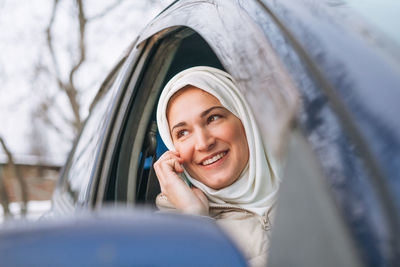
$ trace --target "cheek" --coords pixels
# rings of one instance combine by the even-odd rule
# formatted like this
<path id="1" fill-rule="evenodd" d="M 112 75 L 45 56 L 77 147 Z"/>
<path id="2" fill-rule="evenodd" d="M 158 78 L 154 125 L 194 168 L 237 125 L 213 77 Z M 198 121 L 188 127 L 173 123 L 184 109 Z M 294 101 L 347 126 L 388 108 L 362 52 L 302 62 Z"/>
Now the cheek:
<path id="1" fill-rule="evenodd" d="M 232 141 L 232 143 L 236 144 L 242 156 L 243 155 L 248 155 L 248 144 L 245 132 L 243 127 L 240 122 L 240 124 L 236 124 L 234 128 L 233 126 L 229 132 L 230 141 L 231 139 Z"/>
<path id="2" fill-rule="evenodd" d="M 247 142 L 244 130 L 240 123 L 230 123 L 223 128 L 220 133 L 226 140 L 231 142 L 234 144 L 242 144 L 244 141 L 247 145 Z"/>
<path id="3" fill-rule="evenodd" d="M 242 133 L 238 138 L 241 140 L 239 141 L 241 144 L 241 148 L 240 148 L 243 153 L 244 156 L 245 154 L 246 160 L 247 162 L 249 155 L 249 151 L 248 142 L 243 128 Z"/>
<path id="4" fill-rule="evenodd" d="M 181 144 L 175 145 L 176 150 L 180 155 L 180 156 L 184 161 L 184 163 L 190 162 L 191 160 L 192 154 L 192 150 L 188 144 L 182 143 Z"/>

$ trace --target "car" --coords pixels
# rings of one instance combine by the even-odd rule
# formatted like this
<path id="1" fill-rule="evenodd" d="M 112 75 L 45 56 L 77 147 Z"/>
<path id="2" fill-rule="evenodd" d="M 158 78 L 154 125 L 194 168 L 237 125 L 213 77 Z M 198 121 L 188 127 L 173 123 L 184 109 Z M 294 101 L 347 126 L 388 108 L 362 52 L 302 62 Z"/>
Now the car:
<path id="1" fill-rule="evenodd" d="M 236 81 L 254 111 L 263 139 L 271 149 L 271 153 L 285 163 L 277 212 L 272 234 L 269 266 L 398 266 L 400 259 L 400 123 L 398 116 L 400 112 L 400 65 L 398 44 L 382 34 L 344 1 L 339 1 L 209 0 L 182 0 L 174 2 L 155 18 L 142 32 L 102 84 L 82 131 L 77 139 L 64 167 L 53 196 L 51 213 L 47 217 L 55 217 L 87 211 L 99 211 L 114 204 L 132 207 L 148 206 L 154 208 L 154 200 L 160 190 L 152 165 L 166 149 L 159 137 L 155 120 L 155 108 L 163 85 L 178 72 L 192 66 L 211 66 L 229 72 Z"/>
<path id="2" fill-rule="evenodd" d="M 86 266 L 90 267 L 107 266 L 231 266 L 242 267 L 247 266 L 244 258 L 237 248 L 215 224 L 213 220 L 205 217 L 184 216 L 177 214 L 157 214 L 144 210 L 120 208 L 113 207 L 96 212 L 75 214 L 75 216 L 64 217 L 28 225 L 19 225 L 5 228 L 0 231 L 0 246 L 1 266 L 14 267 L 31 266 L 35 267 L 46 266 Z M 205 253 L 209 257 L 204 257 Z"/>

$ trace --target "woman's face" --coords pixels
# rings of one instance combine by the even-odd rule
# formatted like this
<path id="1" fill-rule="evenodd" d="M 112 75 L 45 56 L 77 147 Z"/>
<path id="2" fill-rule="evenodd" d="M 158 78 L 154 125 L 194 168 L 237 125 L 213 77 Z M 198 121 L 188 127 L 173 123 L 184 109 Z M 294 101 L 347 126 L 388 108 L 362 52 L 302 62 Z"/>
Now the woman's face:
<path id="1" fill-rule="evenodd" d="M 236 181 L 248 162 L 249 154 L 247 141 L 244 129 L 240 120 L 228 110 L 223 107 L 217 98 L 202 90 L 191 86 L 189 86 L 177 92 L 170 100 L 167 110 L 167 115 L 171 136 L 175 147 L 180 156 L 184 160 L 183 164 L 185 168 L 191 176 L 206 185 L 214 189 L 220 189 L 230 185 Z"/>

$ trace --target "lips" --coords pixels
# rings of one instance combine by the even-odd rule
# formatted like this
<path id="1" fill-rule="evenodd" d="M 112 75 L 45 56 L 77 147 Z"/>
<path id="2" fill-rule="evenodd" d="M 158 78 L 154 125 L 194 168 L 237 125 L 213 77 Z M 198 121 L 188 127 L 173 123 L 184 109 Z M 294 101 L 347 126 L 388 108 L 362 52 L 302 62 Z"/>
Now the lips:
<path id="1" fill-rule="evenodd" d="M 227 151 L 223 151 L 225 152 L 221 152 L 213 156 L 212 157 L 202 161 L 200 164 L 204 166 L 210 165 L 211 164 L 217 161 L 223 157 L 227 154 Z"/>

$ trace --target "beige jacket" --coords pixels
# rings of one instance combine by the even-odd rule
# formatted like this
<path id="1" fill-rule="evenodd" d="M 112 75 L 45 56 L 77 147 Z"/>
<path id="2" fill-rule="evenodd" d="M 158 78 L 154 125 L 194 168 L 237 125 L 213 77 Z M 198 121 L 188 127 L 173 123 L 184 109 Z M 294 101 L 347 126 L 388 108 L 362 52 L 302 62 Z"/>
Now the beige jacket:
<path id="1" fill-rule="evenodd" d="M 237 245 L 247 260 L 250 266 L 266 266 L 269 247 L 269 242 L 271 230 L 271 224 L 275 211 L 274 207 L 268 211 L 264 216 L 260 216 L 249 211 L 235 207 L 211 205 L 209 211 L 209 216 L 215 219 L 217 223 Z M 162 211 L 177 211 L 164 195 L 159 194 L 156 199 L 156 206 Z"/>

